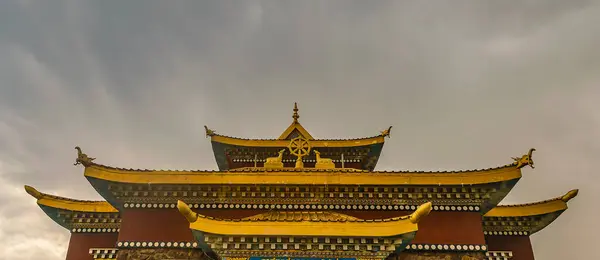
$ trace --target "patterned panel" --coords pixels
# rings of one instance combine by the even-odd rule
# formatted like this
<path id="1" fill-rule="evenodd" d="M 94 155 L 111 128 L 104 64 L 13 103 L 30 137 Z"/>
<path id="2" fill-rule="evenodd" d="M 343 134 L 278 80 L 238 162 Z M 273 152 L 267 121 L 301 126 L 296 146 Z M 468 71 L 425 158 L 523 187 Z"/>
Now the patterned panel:
<path id="1" fill-rule="evenodd" d="M 486 254 L 488 260 L 507 260 L 512 259 L 513 254 L 512 253 L 511 251 L 487 251 Z"/>
<path id="2" fill-rule="evenodd" d="M 117 255 L 118 249 L 114 248 L 91 248 L 89 251 L 90 255 L 92 255 L 94 259 L 99 259 L 112 260 L 116 259 Z"/>

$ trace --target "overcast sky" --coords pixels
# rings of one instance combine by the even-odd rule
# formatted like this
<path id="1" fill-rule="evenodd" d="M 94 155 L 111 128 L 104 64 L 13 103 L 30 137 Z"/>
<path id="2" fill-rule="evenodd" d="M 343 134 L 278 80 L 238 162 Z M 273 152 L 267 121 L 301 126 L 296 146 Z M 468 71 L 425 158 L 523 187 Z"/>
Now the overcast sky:
<path id="1" fill-rule="evenodd" d="M 204 138 L 204 124 L 223 134 L 244 137 L 276 138 L 291 122 L 293 103 L 298 101 L 302 125 L 316 138 L 343 138 L 371 136 L 391 125 L 395 126 L 385 146 L 377 169 L 416 170 L 441 170 L 487 168 L 506 164 L 534 146 L 536 169 L 524 168 L 523 177 L 503 203 L 526 203 L 557 197 L 576 187 L 581 193 L 560 218 L 532 238 L 537 260 L 600 258 L 597 247 L 599 183 L 597 161 L 600 154 L 600 1 L 557 0 L 503 1 L 346 1 L 26 1 L 2 0 L 0 6 L 0 258 L 16 260 L 64 259 L 70 233 L 50 220 L 23 189 L 25 183 L 44 192 L 79 199 L 101 199 L 84 177 L 82 168 L 72 166 L 76 156 L 73 146 L 79 145 L 100 164 L 138 168 L 217 169 L 209 140 Z"/>

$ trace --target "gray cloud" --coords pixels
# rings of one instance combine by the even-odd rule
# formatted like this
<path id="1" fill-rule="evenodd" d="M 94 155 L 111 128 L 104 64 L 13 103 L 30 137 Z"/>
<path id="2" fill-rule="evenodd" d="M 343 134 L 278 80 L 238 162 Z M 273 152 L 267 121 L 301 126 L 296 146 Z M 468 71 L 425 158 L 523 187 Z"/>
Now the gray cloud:
<path id="1" fill-rule="evenodd" d="M 538 259 L 584 259 L 598 254 L 592 245 L 598 237 L 594 217 L 598 212 L 594 198 L 600 197 L 594 161 L 600 154 L 600 115 L 596 112 L 600 94 L 600 52 L 596 51 L 600 41 L 600 4 L 593 1 L 443 1 L 432 2 L 416 1 L 129 1 L 117 4 L 105 1 L 0 1 L 0 180 L 0 255 L 12 259 L 64 259 L 69 233 L 51 222 L 21 188 L 26 183 L 47 192 L 80 199 L 101 199 L 82 176 L 82 169 L 71 166 L 75 156 L 73 146 L 79 145 L 104 164 L 129 167 L 190 169 L 216 169 L 209 142 L 204 138 L 202 125 L 207 124 L 219 132 L 242 137 L 277 137 L 291 121 L 291 103 L 299 101 L 301 121 L 314 137 L 356 137 L 372 135 L 391 124 L 395 128 L 385 147 L 378 169 L 414 169 L 425 170 L 482 168 L 503 164 L 532 147 L 539 148 L 535 158 L 538 168 L 524 171 L 524 177 L 503 203 L 524 203 L 556 197 L 573 188 L 581 188 L 580 196 L 570 203 L 571 209 L 532 239 Z"/>

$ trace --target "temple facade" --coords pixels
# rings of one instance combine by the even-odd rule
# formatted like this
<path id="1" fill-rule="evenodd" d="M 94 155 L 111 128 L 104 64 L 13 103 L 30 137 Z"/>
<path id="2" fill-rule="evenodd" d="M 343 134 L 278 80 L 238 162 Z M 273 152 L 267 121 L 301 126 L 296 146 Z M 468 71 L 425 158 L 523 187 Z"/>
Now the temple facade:
<path id="1" fill-rule="evenodd" d="M 77 147 L 76 165 L 83 165 L 85 177 L 105 201 L 83 201 L 43 193 L 28 185 L 24 189 L 36 199 L 39 206 L 53 221 L 62 226 L 71 234 L 66 260 L 106 259 L 130 260 L 195 259 L 226 260 L 307 259 L 374 260 L 472 260 L 495 259 L 534 260 L 530 236 L 546 227 L 567 209 L 567 202 L 577 195 L 577 189 L 547 201 L 516 205 L 498 205 L 522 177 L 522 169 L 534 168 L 533 149 L 502 166 L 487 169 L 437 172 L 379 171 L 375 169 L 385 141 L 390 135 L 391 127 L 372 137 L 349 139 L 315 139 L 300 123 L 296 104 L 291 125 L 276 139 L 245 139 L 222 135 L 206 127 L 206 137 L 210 138 L 218 170 L 166 170 L 128 169 L 100 164 Z"/>

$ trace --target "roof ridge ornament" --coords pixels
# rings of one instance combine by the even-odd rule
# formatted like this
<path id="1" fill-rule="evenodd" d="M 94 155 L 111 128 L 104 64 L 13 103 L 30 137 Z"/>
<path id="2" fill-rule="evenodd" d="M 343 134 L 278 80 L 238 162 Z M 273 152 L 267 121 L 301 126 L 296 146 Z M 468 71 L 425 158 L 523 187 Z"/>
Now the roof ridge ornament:
<path id="1" fill-rule="evenodd" d="M 381 136 L 384 137 L 388 137 L 389 139 L 391 132 L 392 126 L 389 126 L 389 128 L 383 131 L 381 131 Z"/>
<path id="2" fill-rule="evenodd" d="M 89 157 L 87 154 L 83 153 L 80 147 L 78 146 L 74 147 L 77 151 L 77 157 L 75 162 L 74 165 L 78 165 L 80 164 L 84 166 L 85 167 L 87 167 L 93 164 L 93 160 L 97 159 L 95 158 Z"/>
<path id="3" fill-rule="evenodd" d="M 292 115 L 293 121 L 294 123 L 298 123 L 299 122 L 298 120 L 300 116 L 299 116 L 298 112 L 299 110 L 297 106 L 297 102 L 294 102 L 293 117 Z"/>
<path id="4" fill-rule="evenodd" d="M 310 154 L 311 148 L 312 148 L 308 140 L 300 136 L 299 137 L 293 138 L 290 142 L 288 146 L 288 148 L 291 154 L 298 157 L 297 158 L 295 168 L 304 168 L 304 166 L 302 158 Z"/>
<path id="5" fill-rule="evenodd" d="M 204 126 L 205 130 L 206 138 L 211 137 L 217 134 L 216 133 L 215 131 L 210 129 L 205 125 Z"/>
<path id="6" fill-rule="evenodd" d="M 512 164 L 516 165 L 517 169 L 520 169 L 528 165 L 533 169 L 535 168 L 534 166 L 534 162 L 532 158 L 532 155 L 535 150 L 536 152 L 536 149 L 534 148 L 530 148 L 529 152 L 526 154 L 520 157 L 512 157 L 513 161 L 514 160 L 516 161 Z"/>
<path id="7" fill-rule="evenodd" d="M 44 194 L 43 194 L 31 186 L 27 185 L 24 186 L 25 191 L 33 197 L 39 200 L 40 199 L 44 197 Z"/>
<path id="8" fill-rule="evenodd" d="M 568 192 L 560 198 L 562 201 L 566 203 L 567 202 L 574 198 L 578 195 L 578 189 L 575 189 Z"/>

